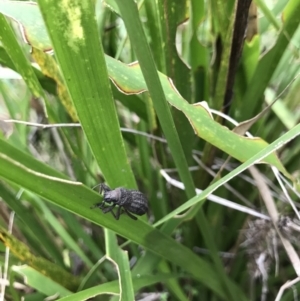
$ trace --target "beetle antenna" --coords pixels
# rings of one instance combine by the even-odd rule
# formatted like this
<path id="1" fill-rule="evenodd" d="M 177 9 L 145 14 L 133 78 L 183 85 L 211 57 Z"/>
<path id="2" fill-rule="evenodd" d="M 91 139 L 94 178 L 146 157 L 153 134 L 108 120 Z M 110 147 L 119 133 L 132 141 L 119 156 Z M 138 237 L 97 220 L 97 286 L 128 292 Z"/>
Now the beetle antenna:
<path id="1" fill-rule="evenodd" d="M 91 189 L 93 190 L 101 185 L 103 183 L 99 183 L 101 184 L 98 184 Z"/>

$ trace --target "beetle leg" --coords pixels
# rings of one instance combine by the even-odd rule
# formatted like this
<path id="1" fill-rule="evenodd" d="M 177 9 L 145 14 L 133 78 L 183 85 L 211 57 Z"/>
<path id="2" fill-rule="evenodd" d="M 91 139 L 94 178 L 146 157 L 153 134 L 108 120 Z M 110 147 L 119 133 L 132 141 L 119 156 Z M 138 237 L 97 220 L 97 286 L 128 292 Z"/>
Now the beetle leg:
<path id="1" fill-rule="evenodd" d="M 116 220 L 117 220 L 117 217 L 113 210 L 110 211 Z"/>
<path id="2" fill-rule="evenodd" d="M 119 220 L 119 218 L 122 213 L 121 211 L 122 207 L 120 205 L 117 210 L 116 216 L 116 220 Z"/>
<path id="3" fill-rule="evenodd" d="M 125 213 L 134 220 L 137 220 L 137 217 L 133 215 L 127 210 L 124 208 Z"/>
<path id="4" fill-rule="evenodd" d="M 102 208 L 102 212 L 105 213 L 112 211 L 116 205 L 117 204 L 114 204 L 108 207 Z"/>
<path id="5" fill-rule="evenodd" d="M 105 213 L 111 212 L 114 217 L 116 220 L 118 219 L 116 215 L 113 210 L 116 205 L 117 204 L 114 204 L 109 207 L 104 208 L 103 207 L 102 212 Z"/>
<path id="6" fill-rule="evenodd" d="M 105 205 L 105 201 L 104 201 L 97 203 L 90 207 L 90 209 L 93 209 L 98 208 L 103 209 L 104 205 Z"/>

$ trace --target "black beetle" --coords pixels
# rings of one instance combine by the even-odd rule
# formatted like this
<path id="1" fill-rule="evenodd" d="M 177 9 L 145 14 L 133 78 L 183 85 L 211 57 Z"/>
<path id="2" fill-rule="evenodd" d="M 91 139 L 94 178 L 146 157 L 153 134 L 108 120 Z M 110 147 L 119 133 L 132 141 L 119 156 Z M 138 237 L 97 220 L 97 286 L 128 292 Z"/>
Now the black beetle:
<path id="1" fill-rule="evenodd" d="M 120 215 L 124 212 L 130 217 L 135 220 L 138 218 L 130 213 L 132 213 L 140 216 L 144 214 L 148 211 L 148 201 L 145 195 L 141 192 L 137 190 L 131 190 L 120 187 L 119 188 L 111 189 L 106 185 L 102 183 L 100 187 L 99 193 L 101 194 L 104 190 L 103 201 L 98 203 L 91 207 L 91 209 L 98 208 L 102 209 L 103 213 L 111 212 L 117 221 L 119 219 Z M 119 205 L 116 215 L 113 210 L 116 205 Z M 110 203 L 110 205 L 106 207 L 104 205 Z M 120 210 L 123 208 L 123 212 Z"/>

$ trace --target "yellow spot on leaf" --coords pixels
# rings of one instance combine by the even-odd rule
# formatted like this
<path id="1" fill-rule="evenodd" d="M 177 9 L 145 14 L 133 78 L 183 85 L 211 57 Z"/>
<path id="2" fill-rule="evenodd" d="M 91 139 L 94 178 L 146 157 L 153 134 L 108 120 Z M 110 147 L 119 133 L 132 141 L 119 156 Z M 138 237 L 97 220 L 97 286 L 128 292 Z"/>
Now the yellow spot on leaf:
<path id="1" fill-rule="evenodd" d="M 67 12 L 67 16 L 65 32 L 65 36 L 68 41 L 68 45 L 76 52 L 78 52 L 78 43 L 79 43 L 83 42 L 84 38 L 84 33 L 81 22 L 82 20 L 82 12 L 79 6 L 77 6 L 78 1 L 69 0 L 65 0 L 60 2 L 60 4 L 61 8 Z"/>

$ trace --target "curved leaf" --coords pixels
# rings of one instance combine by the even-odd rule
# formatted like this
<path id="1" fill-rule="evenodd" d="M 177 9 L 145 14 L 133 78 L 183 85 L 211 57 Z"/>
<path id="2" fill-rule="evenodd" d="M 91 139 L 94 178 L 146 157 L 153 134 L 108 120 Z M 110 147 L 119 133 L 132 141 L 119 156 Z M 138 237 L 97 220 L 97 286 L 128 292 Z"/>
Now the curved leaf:
<path id="1" fill-rule="evenodd" d="M 177 91 L 171 80 L 163 74 L 159 73 L 160 78 L 164 92 L 169 103 L 176 108 L 185 114 L 198 136 L 208 142 L 240 161 L 244 162 L 256 154 L 268 145 L 265 141 L 259 138 L 249 138 L 241 136 L 233 132 L 216 122 L 212 119 L 208 109 L 204 106 L 200 104 L 192 105 L 185 101 Z M 148 90 L 138 63 L 127 65 L 108 56 L 105 56 L 109 77 L 120 91 L 127 94 L 132 94 L 141 93 Z M 15 1 L 14 4 L 7 6 L 0 2 L 0 11 L 8 16 L 18 19 L 23 26 L 23 30 L 27 32 L 32 30 L 30 20 L 36 18 L 41 18 L 37 5 L 35 13 L 31 5 L 28 11 L 23 3 L 18 6 L 19 2 Z M 287 172 L 275 153 L 264 159 L 264 162 L 274 165 L 283 173 L 288 177 L 291 177 Z M 36 47 L 44 50 L 49 49 L 49 44 L 46 42 L 42 48 L 40 44 L 35 44 L 36 38 L 28 42 Z M 47 35 L 45 28 L 39 27 L 39 32 L 32 31 L 30 36 L 35 34 L 39 36 L 43 36 Z M 20 9 L 24 14 L 20 17 Z"/>
<path id="2" fill-rule="evenodd" d="M 99 202 L 100 195 L 89 188 L 78 182 L 67 181 L 66 176 L 13 147 L 4 141 L 0 139 L 0 177 L 25 188 L 48 200 L 61 207 L 87 219 L 99 225 L 112 230 L 118 234 L 132 241 L 150 251 L 178 265 L 191 274 L 199 281 L 211 289 L 220 296 L 226 296 L 212 265 L 199 257 L 189 249 L 174 240 L 141 220 L 134 221 L 125 215 L 117 222 L 111 215 L 104 214 L 96 210 L 91 210 L 90 207 L 97 202 Z"/>

